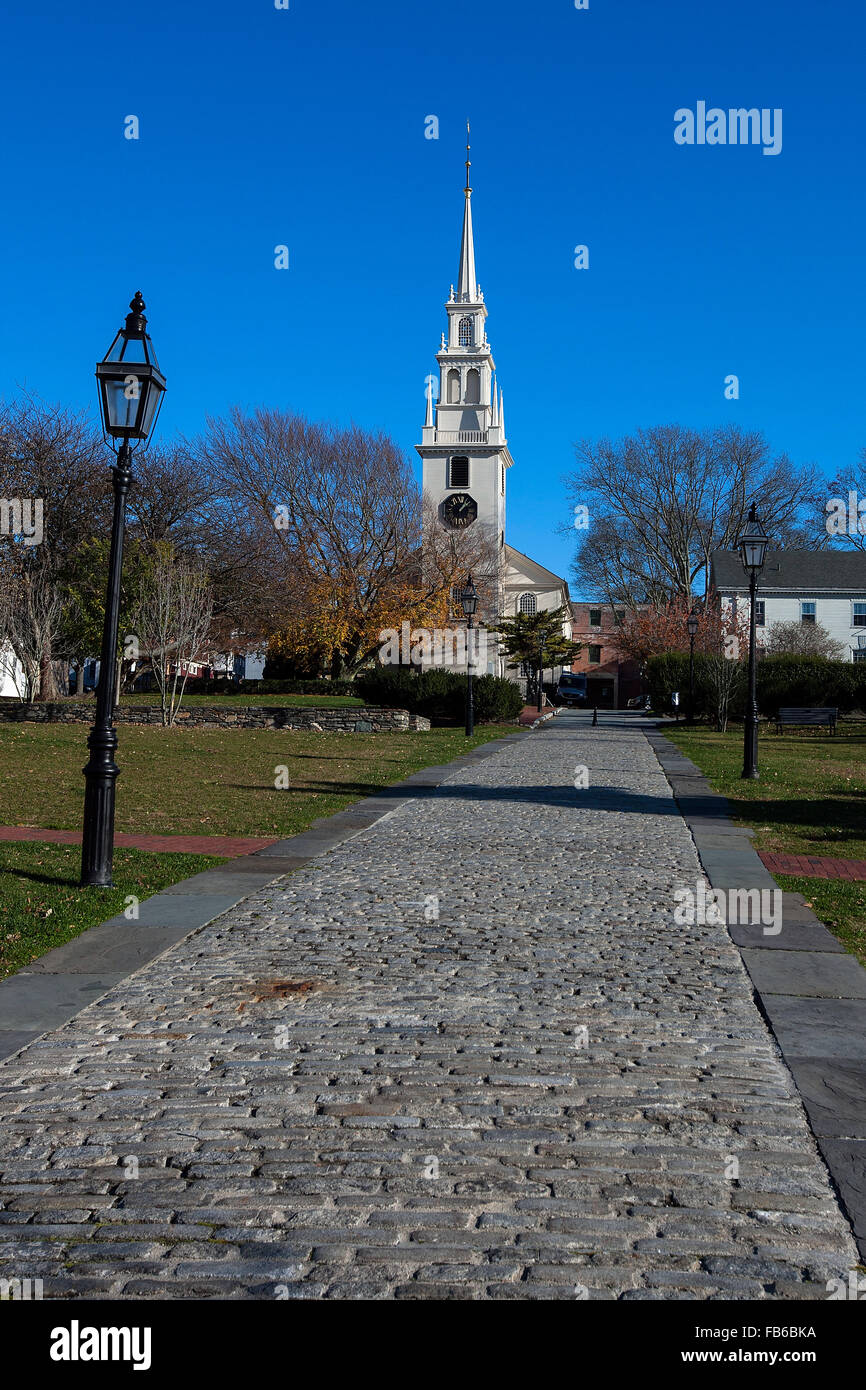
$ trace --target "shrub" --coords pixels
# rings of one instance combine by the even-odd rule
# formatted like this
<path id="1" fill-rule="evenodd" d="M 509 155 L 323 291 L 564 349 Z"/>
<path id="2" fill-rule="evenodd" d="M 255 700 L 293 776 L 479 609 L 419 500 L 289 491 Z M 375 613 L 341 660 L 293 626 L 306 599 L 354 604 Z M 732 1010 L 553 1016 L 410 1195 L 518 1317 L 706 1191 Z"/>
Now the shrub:
<path id="1" fill-rule="evenodd" d="M 476 720 L 480 723 L 489 722 L 508 722 L 517 719 L 523 707 L 524 699 L 518 686 L 510 680 L 487 674 L 474 680 L 473 694 Z"/>
<path id="2" fill-rule="evenodd" d="M 775 719 L 781 706 L 836 706 L 842 714 L 866 707 L 866 663 L 850 663 L 794 654 L 760 657 L 755 671 L 759 713 L 770 719 Z M 648 685 L 654 708 L 661 713 L 670 710 L 670 693 L 676 689 L 680 690 L 680 713 L 688 712 L 688 654 L 674 652 L 652 657 L 648 664 Z M 715 721 L 716 713 L 707 657 L 695 654 L 695 715 Z M 730 718 L 743 719 L 748 692 L 747 681 L 743 681 L 732 696 L 729 712 Z"/>
<path id="3" fill-rule="evenodd" d="M 673 691 L 680 691 L 680 712 L 685 714 L 688 699 L 689 677 L 689 655 L 679 652 L 668 652 L 651 657 L 647 665 L 647 683 L 653 709 L 658 713 L 668 712 L 671 707 L 671 695 Z"/>
<path id="4" fill-rule="evenodd" d="M 860 675 L 859 664 L 791 654 L 764 657 L 758 664 L 756 678 L 759 711 L 771 719 L 776 717 L 781 706 L 833 706 L 846 713 L 856 707 L 866 693 L 866 683 Z"/>
<path id="5" fill-rule="evenodd" d="M 464 720 L 466 695 L 466 676 L 439 667 L 421 672 L 415 667 L 378 667 L 360 674 L 355 683 L 357 691 L 367 703 L 408 709 L 411 713 L 420 714 L 442 724 L 459 724 Z M 476 722 L 481 723 L 516 719 L 523 705 L 523 698 L 517 686 L 509 680 L 489 675 L 474 678 L 473 693 Z"/>

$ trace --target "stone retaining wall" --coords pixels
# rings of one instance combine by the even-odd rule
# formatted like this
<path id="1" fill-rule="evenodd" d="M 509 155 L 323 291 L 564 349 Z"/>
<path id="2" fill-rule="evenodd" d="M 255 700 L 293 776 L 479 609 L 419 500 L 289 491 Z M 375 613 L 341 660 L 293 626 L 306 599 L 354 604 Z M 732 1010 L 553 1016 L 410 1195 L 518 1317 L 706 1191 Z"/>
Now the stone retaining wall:
<path id="1" fill-rule="evenodd" d="M 429 731 L 430 719 L 410 714 L 407 710 L 376 707 L 344 707 L 336 708 L 264 706 L 239 708 L 209 706 L 181 708 L 176 722 L 179 727 L 222 728 L 265 728 L 310 729 L 317 732 L 345 732 L 349 733 L 416 730 Z M 96 705 L 65 702 L 27 705 L 0 703 L 0 722 L 35 722 L 92 724 Z M 113 712 L 114 724 L 161 725 L 161 709 L 156 706 L 121 706 Z"/>

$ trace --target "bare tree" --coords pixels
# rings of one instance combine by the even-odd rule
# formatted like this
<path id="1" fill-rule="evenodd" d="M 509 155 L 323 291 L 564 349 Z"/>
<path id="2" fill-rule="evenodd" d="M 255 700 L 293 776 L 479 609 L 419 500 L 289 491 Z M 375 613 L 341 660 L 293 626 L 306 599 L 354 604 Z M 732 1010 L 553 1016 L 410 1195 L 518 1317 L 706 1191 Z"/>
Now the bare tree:
<path id="1" fill-rule="evenodd" d="M 780 621 L 772 624 L 765 640 L 764 648 L 767 655 L 794 654 L 822 657 L 833 660 L 842 660 L 847 658 L 847 649 L 844 644 L 834 639 L 825 627 L 818 623 L 803 623 L 795 620 L 786 622 Z"/>
<path id="2" fill-rule="evenodd" d="M 701 576 L 706 595 L 710 556 L 714 550 L 734 548 L 753 496 L 760 496 L 763 520 L 778 545 L 795 537 L 803 544 L 802 522 L 813 487 L 809 471 L 795 467 L 787 456 L 772 457 L 763 435 L 730 427 L 698 432 L 672 424 L 644 430 L 616 442 L 586 440 L 577 447 L 578 470 L 569 481 L 575 505 L 586 508 L 588 520 L 574 569 L 583 587 L 613 602 L 664 604 L 675 595 L 687 600 Z"/>
<path id="3" fill-rule="evenodd" d="M 52 700 L 65 690 L 61 662 L 73 653 L 64 634 L 64 581 L 79 544 L 109 528 L 111 503 L 110 474 L 103 442 L 86 417 L 25 394 L 0 407 L 0 498 L 41 503 L 42 534 L 38 544 L 27 545 L 9 536 L 0 537 L 0 588 L 5 594 L 5 635 L 28 674 L 29 696 L 35 699 Z"/>
<path id="4" fill-rule="evenodd" d="M 841 547 L 866 551 L 866 447 L 860 453 L 858 466 L 833 479 L 816 498 L 816 510 L 820 516 L 819 533 L 825 542 L 835 542 Z"/>
<path id="5" fill-rule="evenodd" d="M 152 570 L 142 581 L 136 613 L 138 648 L 149 661 L 160 692 L 163 726 L 173 726 L 182 702 L 191 663 L 197 662 L 207 649 L 213 612 L 213 601 L 205 569 L 191 565 L 176 555 L 168 543 L 160 542 Z"/>
<path id="6" fill-rule="evenodd" d="M 218 514 L 240 524 L 245 543 L 255 555 L 261 602 L 249 605 L 261 626 L 288 634 L 289 645 L 312 662 L 351 674 L 370 659 L 380 645 L 380 632 L 402 617 L 423 623 L 447 599 L 449 584 L 440 564 L 425 565 L 422 555 L 422 504 L 409 464 L 399 448 L 386 435 L 311 423 L 301 416 L 263 408 L 249 415 L 235 408 L 226 419 L 211 419 L 196 452 L 202 474 L 211 480 Z M 249 619 L 235 626 L 249 632 Z"/>
<path id="7" fill-rule="evenodd" d="M 20 695 L 26 703 L 35 698 L 51 699 L 57 687 L 57 674 L 52 662 L 48 670 L 50 681 L 46 679 L 46 652 L 56 651 L 56 637 L 61 625 L 63 602 L 61 594 L 45 567 L 8 564 L 3 565 L 3 585 L 0 591 L 0 646 L 7 644 L 19 662 L 24 674 Z"/>

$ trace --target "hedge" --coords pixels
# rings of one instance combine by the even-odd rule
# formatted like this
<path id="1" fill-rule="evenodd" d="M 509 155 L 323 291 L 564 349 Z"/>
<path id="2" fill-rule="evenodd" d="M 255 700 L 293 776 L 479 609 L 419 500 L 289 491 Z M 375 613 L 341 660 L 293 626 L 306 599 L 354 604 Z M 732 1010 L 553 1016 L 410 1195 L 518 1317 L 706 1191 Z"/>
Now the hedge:
<path id="1" fill-rule="evenodd" d="M 355 681 L 355 689 L 367 703 L 379 706 L 407 708 L 411 713 L 423 715 L 440 724 L 460 724 L 464 718 L 466 697 L 466 676 L 444 669 L 421 671 L 412 667 L 378 667 L 360 674 Z M 506 722 L 516 719 L 523 706 L 523 697 L 518 687 L 509 680 L 484 674 L 473 681 L 473 697 L 476 722 Z"/>
<path id="2" fill-rule="evenodd" d="M 757 699 L 760 713 L 770 719 L 775 719 L 781 706 L 835 706 L 843 714 L 857 710 L 866 711 L 866 663 L 851 663 L 793 654 L 759 657 L 756 674 Z M 669 652 L 650 658 L 647 670 L 649 693 L 654 707 L 658 712 L 669 711 L 671 691 L 678 690 L 680 694 L 680 714 L 687 714 L 689 679 L 689 658 L 687 653 Z M 695 714 L 715 721 L 715 700 L 706 669 L 706 657 L 695 654 Z M 748 687 L 744 678 L 730 702 L 729 718 L 743 718 Z"/>

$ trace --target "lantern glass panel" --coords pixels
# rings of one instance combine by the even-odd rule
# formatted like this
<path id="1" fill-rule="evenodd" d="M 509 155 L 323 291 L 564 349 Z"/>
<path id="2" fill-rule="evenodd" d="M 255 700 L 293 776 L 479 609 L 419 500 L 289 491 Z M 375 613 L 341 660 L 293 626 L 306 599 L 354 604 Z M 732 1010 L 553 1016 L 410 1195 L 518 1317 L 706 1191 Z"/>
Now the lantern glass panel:
<path id="1" fill-rule="evenodd" d="M 112 431 L 131 432 L 135 430 L 141 399 L 141 386 L 135 395 L 127 395 L 128 386 L 124 378 L 105 380 L 104 385 L 107 421 L 108 428 Z"/>
<path id="2" fill-rule="evenodd" d="M 140 429 L 145 437 L 149 436 L 162 395 L 156 384 L 151 379 L 142 383 L 143 408 L 140 423 Z"/>

